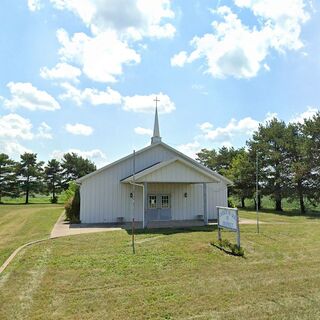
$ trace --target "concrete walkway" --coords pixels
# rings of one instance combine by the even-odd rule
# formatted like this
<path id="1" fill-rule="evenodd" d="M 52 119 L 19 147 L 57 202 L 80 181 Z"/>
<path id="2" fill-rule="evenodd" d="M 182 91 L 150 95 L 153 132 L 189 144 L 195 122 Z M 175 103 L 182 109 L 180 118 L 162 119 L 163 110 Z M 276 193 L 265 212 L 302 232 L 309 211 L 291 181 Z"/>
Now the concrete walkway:
<path id="1" fill-rule="evenodd" d="M 63 212 L 54 226 L 51 232 L 50 237 L 51 238 L 56 238 L 66 236 L 67 236 L 90 233 L 101 232 L 112 231 L 123 230 L 122 228 L 118 227 L 110 227 L 110 225 L 102 225 L 96 226 L 98 225 L 78 224 L 71 224 L 67 221 L 65 221 L 65 216 L 64 212 Z"/>

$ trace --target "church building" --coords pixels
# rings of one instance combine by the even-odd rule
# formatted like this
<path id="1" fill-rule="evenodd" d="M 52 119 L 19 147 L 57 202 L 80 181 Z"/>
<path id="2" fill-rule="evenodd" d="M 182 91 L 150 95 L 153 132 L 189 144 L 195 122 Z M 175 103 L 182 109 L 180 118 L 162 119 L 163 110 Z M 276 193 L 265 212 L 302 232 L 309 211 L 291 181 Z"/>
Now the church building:
<path id="1" fill-rule="evenodd" d="M 82 223 L 114 223 L 129 224 L 134 219 L 138 226 L 143 228 L 203 225 L 209 221 L 217 218 L 217 211 L 216 206 L 227 206 L 227 188 L 232 182 L 218 173 L 207 168 L 196 161 L 163 142 L 160 136 L 157 107 L 156 106 L 153 136 L 150 145 L 144 148 L 99 169 L 77 180 L 80 186 L 80 219 Z"/>

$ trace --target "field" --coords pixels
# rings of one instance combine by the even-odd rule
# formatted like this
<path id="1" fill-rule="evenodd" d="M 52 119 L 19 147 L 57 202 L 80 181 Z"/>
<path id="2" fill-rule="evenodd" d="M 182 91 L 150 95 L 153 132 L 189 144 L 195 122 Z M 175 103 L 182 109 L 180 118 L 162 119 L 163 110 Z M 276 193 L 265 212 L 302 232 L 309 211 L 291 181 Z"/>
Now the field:
<path id="1" fill-rule="evenodd" d="M 136 255 L 131 254 L 131 234 L 123 230 L 96 234 L 74 236 L 45 241 L 28 248 L 19 254 L 13 262 L 0 277 L 0 319 L 320 319 L 320 219 L 316 216 L 280 215 L 272 213 L 261 213 L 261 234 L 256 234 L 256 225 L 241 225 L 241 238 L 245 253 L 245 258 L 229 256 L 209 244 L 217 238 L 217 231 L 211 227 L 206 227 L 182 230 L 155 230 L 142 232 L 136 236 Z M 48 216 L 58 215 L 62 208 L 49 206 L 32 205 L 27 207 Z M 12 218 L 18 224 L 18 215 L 26 215 L 12 206 L 0 206 L 0 232 L 4 233 L 3 215 L 14 214 L 6 212 L 8 207 L 12 207 L 16 213 Z M 241 212 L 241 216 L 247 218 L 255 218 L 255 214 L 249 211 Z M 234 234 L 223 232 L 223 236 L 234 242 Z M 29 237 L 35 237 L 29 233 Z"/>
<path id="2" fill-rule="evenodd" d="M 38 204 L 34 205 L 0 205 L 0 266 L 4 262 L 17 247 L 30 241 L 44 238 L 49 236 L 51 230 L 57 219 L 62 214 L 63 208 L 61 205 L 55 205 Z"/>

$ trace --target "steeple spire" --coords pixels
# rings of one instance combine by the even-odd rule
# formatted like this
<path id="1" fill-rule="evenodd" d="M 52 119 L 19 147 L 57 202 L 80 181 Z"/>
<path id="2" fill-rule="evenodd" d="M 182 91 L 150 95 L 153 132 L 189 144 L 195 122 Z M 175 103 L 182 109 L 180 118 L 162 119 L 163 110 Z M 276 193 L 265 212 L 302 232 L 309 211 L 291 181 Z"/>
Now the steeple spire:
<path id="1" fill-rule="evenodd" d="M 156 99 L 154 101 L 156 102 L 155 117 L 154 124 L 153 137 L 151 139 L 151 144 L 152 144 L 156 143 L 161 142 L 160 132 L 159 127 L 158 112 L 157 107 L 157 102 L 161 101 L 156 97 Z"/>

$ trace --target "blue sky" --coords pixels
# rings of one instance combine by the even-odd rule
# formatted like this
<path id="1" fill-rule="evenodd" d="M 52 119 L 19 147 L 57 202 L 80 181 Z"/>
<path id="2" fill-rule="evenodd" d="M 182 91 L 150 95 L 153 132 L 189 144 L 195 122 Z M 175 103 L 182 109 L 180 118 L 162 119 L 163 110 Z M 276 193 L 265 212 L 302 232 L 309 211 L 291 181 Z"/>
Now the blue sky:
<path id="1" fill-rule="evenodd" d="M 318 1 L 296 0 L 173 1 L 165 0 L 20 0 L 13 1 L 3 0 L 0 15 L 1 26 L 0 33 L 0 150 L 16 159 L 25 151 L 36 152 L 42 161 L 73 150 L 96 162 L 100 166 L 149 144 L 154 115 L 154 96 L 159 96 L 160 129 L 163 141 L 193 157 L 201 148 L 218 148 L 224 145 L 241 147 L 259 124 L 275 116 L 286 121 L 298 121 L 311 116 L 319 109 L 320 93 L 320 6 Z"/>

